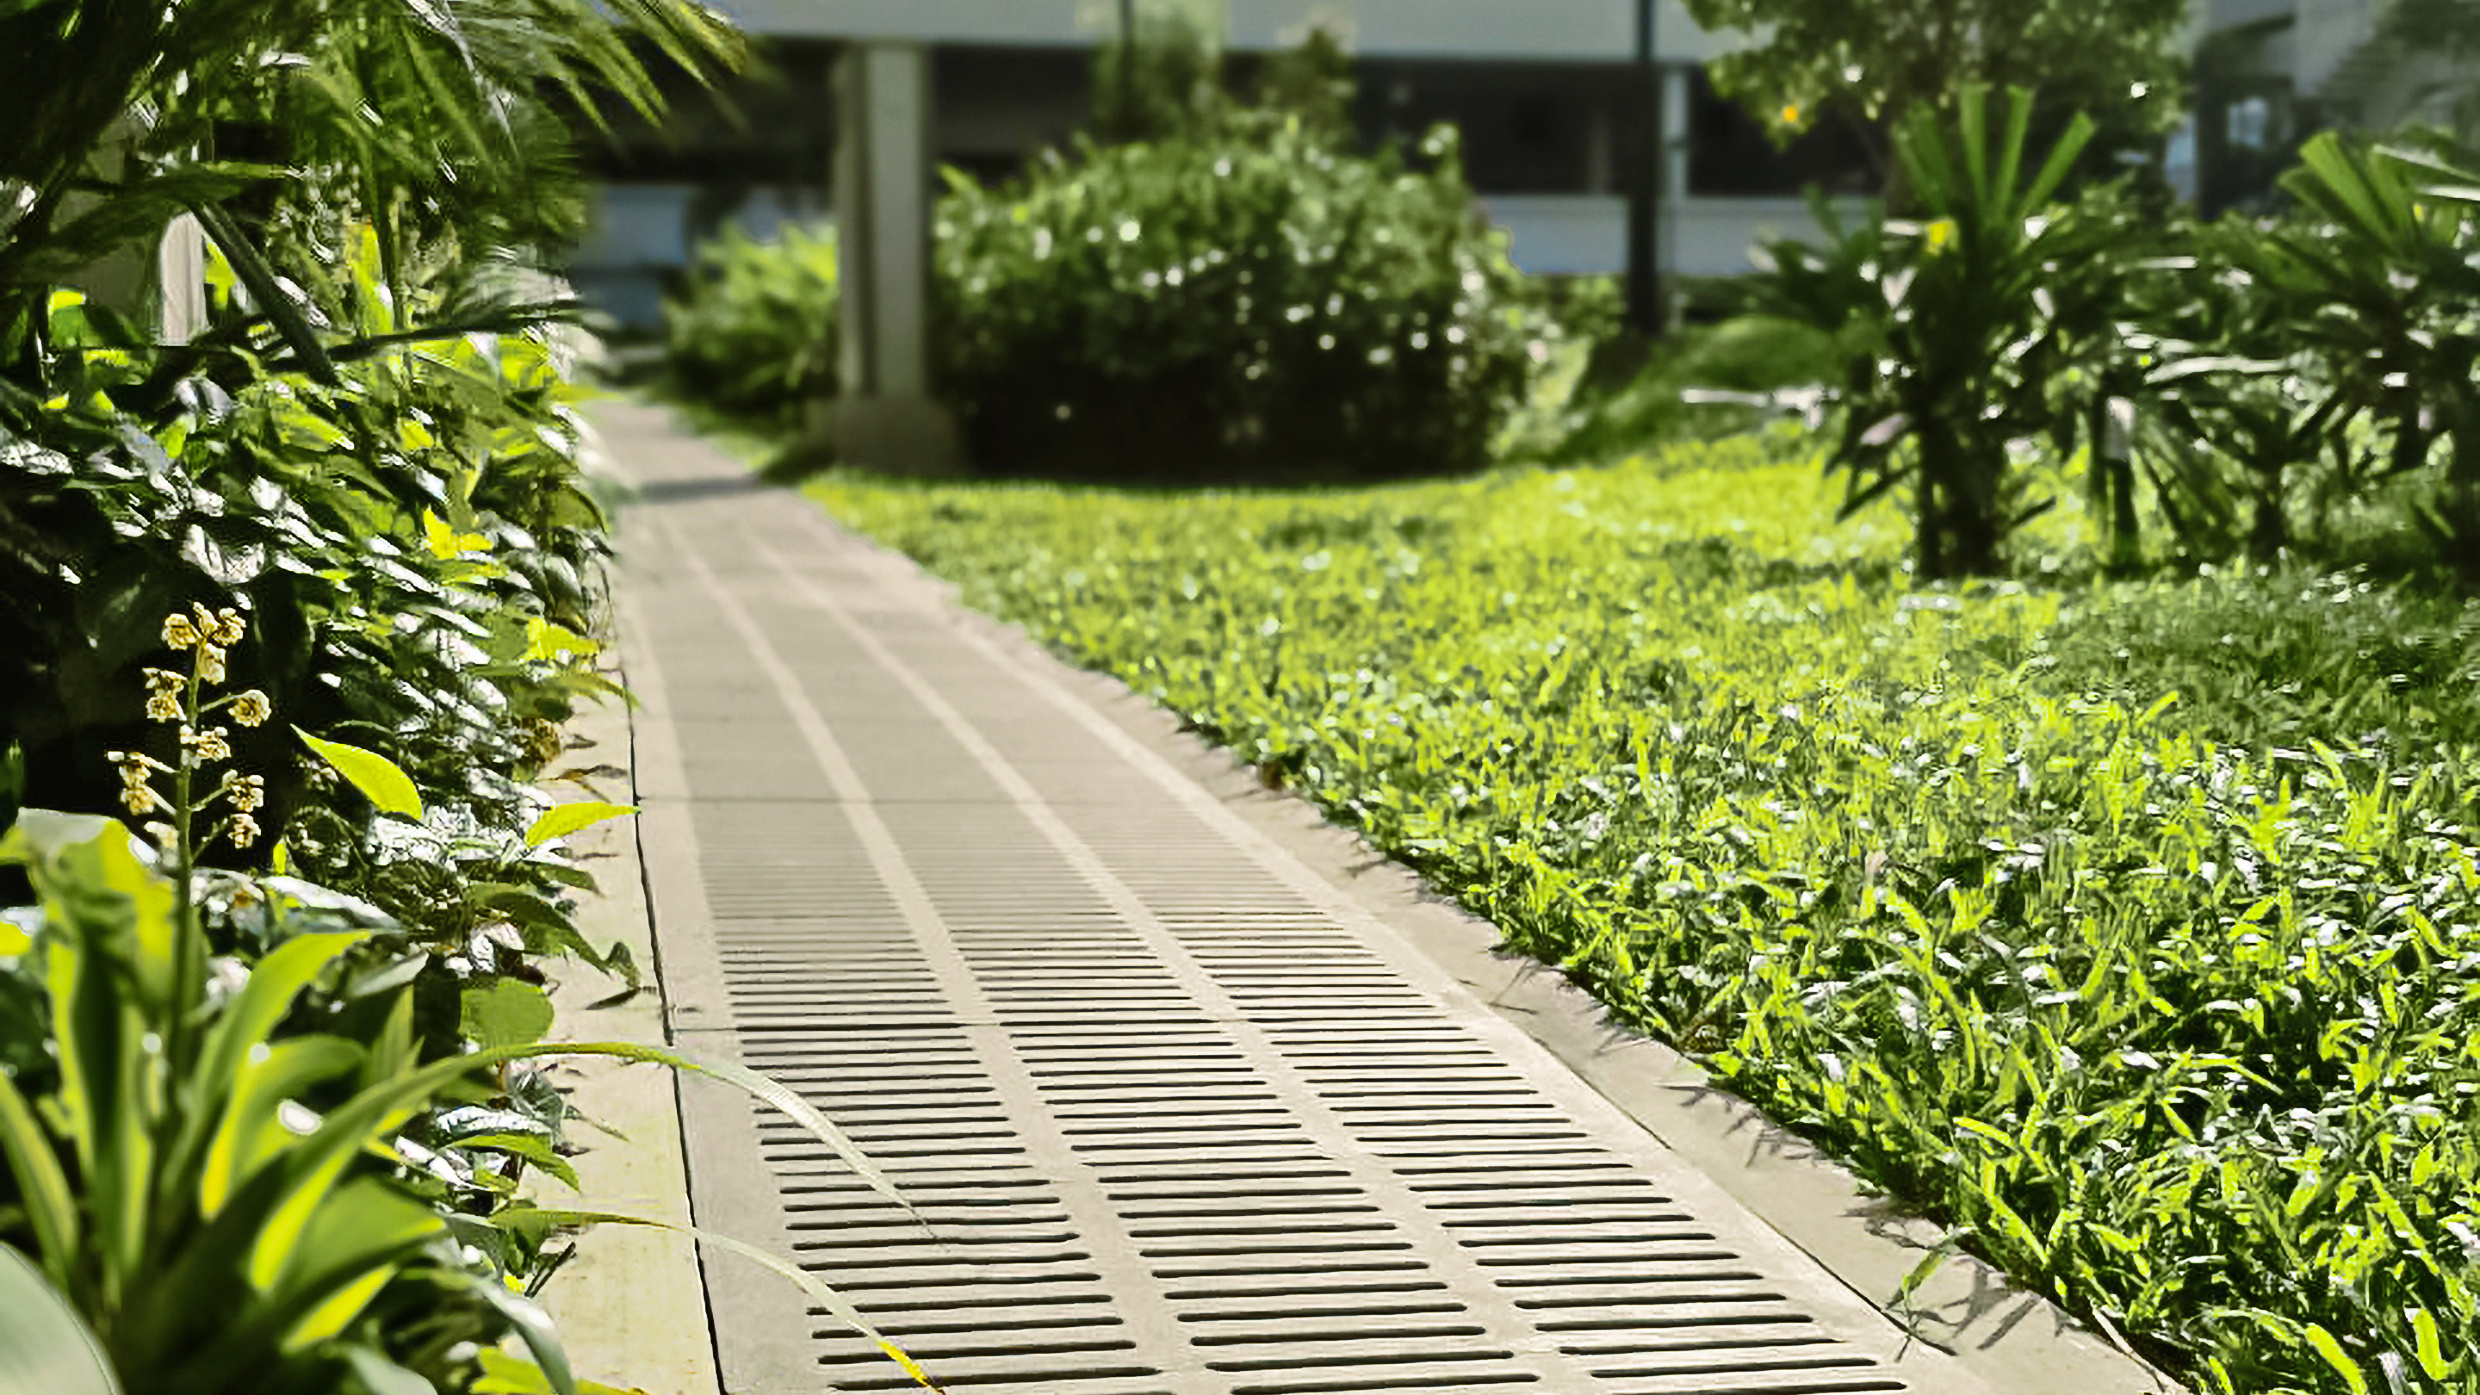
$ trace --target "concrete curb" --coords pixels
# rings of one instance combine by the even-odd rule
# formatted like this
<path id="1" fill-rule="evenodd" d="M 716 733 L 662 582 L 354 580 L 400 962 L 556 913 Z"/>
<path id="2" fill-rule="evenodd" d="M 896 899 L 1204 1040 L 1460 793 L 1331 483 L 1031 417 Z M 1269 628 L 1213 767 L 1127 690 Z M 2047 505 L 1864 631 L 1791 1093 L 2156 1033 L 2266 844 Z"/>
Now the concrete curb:
<path id="1" fill-rule="evenodd" d="M 678 1231 L 605 1224 L 580 1236 L 576 1252 L 545 1293 L 579 1375 L 655 1395 L 720 1395 L 705 1288 L 694 1243 Z M 587 1192 L 572 1198 L 555 1182 L 544 1183 L 542 1203 L 622 1213 L 681 1227 L 691 1222 L 681 1114 L 673 1071 L 588 1057 L 563 1064 L 558 1075 L 584 1120 L 571 1124 L 570 1141 L 583 1149 L 576 1162 Z M 669 1042 L 636 819 L 621 819 L 594 826 L 566 840 L 575 858 L 597 878 L 600 893 L 583 898 L 577 923 L 590 944 L 624 946 L 645 977 L 641 991 L 621 999 L 622 985 L 584 965 L 570 966 L 553 989 L 559 1040 Z M 571 750 L 552 772 L 549 788 L 563 802 L 587 799 L 636 804 L 632 722 L 625 707 L 615 702 L 588 710 L 571 724 Z"/>

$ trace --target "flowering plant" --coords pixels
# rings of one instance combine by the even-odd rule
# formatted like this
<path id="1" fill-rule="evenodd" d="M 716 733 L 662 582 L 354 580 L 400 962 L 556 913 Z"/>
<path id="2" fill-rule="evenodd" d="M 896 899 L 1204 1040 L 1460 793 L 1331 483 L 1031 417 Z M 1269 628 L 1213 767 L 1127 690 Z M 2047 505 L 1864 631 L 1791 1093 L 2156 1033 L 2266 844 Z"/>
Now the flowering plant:
<path id="1" fill-rule="evenodd" d="M 189 672 L 148 667 L 145 717 L 177 727 L 177 752 L 170 764 L 142 751 L 124 750 L 108 753 L 120 772 L 123 804 L 133 816 L 163 813 L 168 819 L 147 822 L 142 830 L 183 869 L 189 867 L 200 844 L 227 838 L 235 848 L 249 848 L 261 833 L 254 816 L 266 801 L 264 776 L 227 769 L 201 798 L 195 784 L 207 766 L 232 760 L 228 727 L 204 725 L 208 716 L 224 711 L 241 727 L 260 727 L 273 713 L 266 693 L 255 688 L 208 699 L 206 689 L 224 683 L 228 652 L 247 636 L 246 622 L 234 608 L 210 612 L 201 604 L 189 614 L 175 612 L 165 619 L 161 635 L 167 647 L 192 654 Z M 225 820 L 203 839 L 195 838 L 194 815 L 221 802 Z M 174 787 L 169 798 L 153 786 L 157 774 L 171 775 Z"/>

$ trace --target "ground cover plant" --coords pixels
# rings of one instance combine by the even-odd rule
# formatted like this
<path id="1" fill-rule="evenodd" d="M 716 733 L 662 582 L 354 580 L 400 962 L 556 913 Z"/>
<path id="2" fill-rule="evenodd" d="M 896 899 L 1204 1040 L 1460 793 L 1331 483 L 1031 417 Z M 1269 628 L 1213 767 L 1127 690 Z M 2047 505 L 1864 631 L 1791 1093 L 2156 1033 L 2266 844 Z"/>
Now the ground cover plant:
<path id="1" fill-rule="evenodd" d="M 1116 672 L 1501 925 L 1514 946 L 1564 966 L 1627 1020 L 1667 1037 L 2023 1279 L 2213 1391 L 2480 1391 L 2480 1052 L 2480 608 L 2347 575 L 2265 570 L 2121 583 L 1915 585 L 1904 564 L 1911 524 L 1884 500 L 1844 520 L 1815 453 L 1782 436 L 1679 445 L 1604 470 L 1506 470 L 1466 481 L 1319 493 L 1145 494 L 830 478 L 816 492 L 835 514 L 961 582 L 967 601 L 1021 622 L 1080 662 Z M 2093 575 L 2072 500 L 2017 536 L 2069 575 Z"/>

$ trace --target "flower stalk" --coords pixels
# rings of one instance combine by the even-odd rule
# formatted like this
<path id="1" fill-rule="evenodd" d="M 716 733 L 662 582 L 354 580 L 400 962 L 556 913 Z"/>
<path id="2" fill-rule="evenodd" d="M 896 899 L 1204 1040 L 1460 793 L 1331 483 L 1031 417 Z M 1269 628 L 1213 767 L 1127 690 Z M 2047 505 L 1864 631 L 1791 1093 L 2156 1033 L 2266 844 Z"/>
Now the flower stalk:
<path id="1" fill-rule="evenodd" d="M 272 703 L 257 689 L 210 698 L 207 691 L 226 682 L 229 651 L 246 637 L 247 623 L 238 611 L 194 605 L 188 614 L 176 612 L 165 618 L 160 635 L 167 648 L 190 655 L 187 669 L 146 668 L 145 717 L 176 729 L 171 762 L 134 750 L 108 752 L 120 775 L 122 804 L 132 815 L 148 818 L 142 830 L 168 860 L 183 948 L 176 958 L 166 1052 L 176 1072 L 185 1070 L 191 1050 L 190 1020 L 204 990 L 205 946 L 195 901 L 194 870 L 203 847 L 223 838 L 242 850 L 254 845 L 261 831 L 254 815 L 265 803 L 264 777 L 226 768 L 206 787 L 208 768 L 233 760 L 229 726 L 207 724 L 219 712 L 242 727 L 257 727 L 272 717 Z M 220 803 L 224 820 L 202 835 L 200 817 Z M 169 775 L 170 794 L 157 789 L 156 777 Z"/>

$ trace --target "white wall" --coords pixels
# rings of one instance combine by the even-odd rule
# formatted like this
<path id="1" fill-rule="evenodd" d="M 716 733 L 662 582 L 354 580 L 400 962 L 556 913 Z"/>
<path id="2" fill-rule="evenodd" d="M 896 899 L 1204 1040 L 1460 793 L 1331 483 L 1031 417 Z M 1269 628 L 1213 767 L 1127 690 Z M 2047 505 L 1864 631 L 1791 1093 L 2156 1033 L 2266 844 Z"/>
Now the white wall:
<path id="1" fill-rule="evenodd" d="M 820 37 L 907 37 L 933 41 L 1003 44 L 1065 45 L 1091 43 L 1090 31 L 1079 23 L 1080 0 L 709 0 L 719 10 L 751 33 Z"/>
<path id="2" fill-rule="evenodd" d="M 1572 196 L 1492 196 L 1481 201 L 1488 218 L 1511 234 L 1511 258 L 1525 271 L 1547 275 L 1614 274 L 1625 269 L 1626 202 L 1615 196 Z M 1668 275 L 1725 276 L 1751 272 L 1750 248 L 1756 241 L 1792 237 L 1813 241 L 1823 236 L 1806 202 L 1800 197 L 1758 198 L 1691 197 L 1670 202 L 1662 209 L 1663 265 Z M 1854 202 L 1846 211 L 1856 217 L 1860 206 Z"/>
<path id="3" fill-rule="evenodd" d="M 1297 42 L 1313 22 L 1349 35 L 1355 51 L 1374 56 L 1465 57 L 1544 61 L 1622 61 L 1634 56 L 1636 0 L 1226 0 L 1232 46 L 1245 49 L 1282 47 Z M 1116 26 L 1113 0 L 719 0 L 718 7 L 753 33 L 832 37 L 911 37 L 937 42 L 1068 46 L 1090 44 Z M 1700 60 L 1725 50 L 1726 44 L 1696 27 L 1679 0 L 1658 0 L 1657 32 L 1663 57 Z"/>
<path id="4" fill-rule="evenodd" d="M 1323 23 L 1348 37 L 1356 53 L 1410 57 L 1481 57 L 1532 60 L 1626 61 L 1635 55 L 1638 0 L 1229 0 L 1232 45 L 1244 49 L 1277 48 L 1297 43 L 1312 23 Z M 1701 59 L 1725 50 L 1723 44 L 1694 25 L 1680 0 L 1659 0 L 1655 24 L 1659 53 L 1666 58 Z"/>

